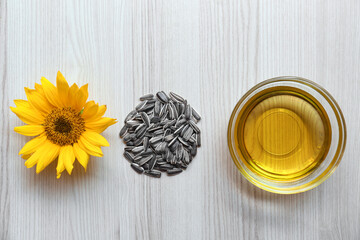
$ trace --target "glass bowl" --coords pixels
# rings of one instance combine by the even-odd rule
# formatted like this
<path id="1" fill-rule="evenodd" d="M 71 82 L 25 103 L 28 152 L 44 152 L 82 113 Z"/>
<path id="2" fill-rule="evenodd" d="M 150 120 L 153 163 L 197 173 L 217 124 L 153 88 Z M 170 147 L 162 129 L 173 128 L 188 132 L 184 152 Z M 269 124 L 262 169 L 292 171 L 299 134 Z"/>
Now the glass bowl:
<path id="1" fill-rule="evenodd" d="M 316 187 L 326 180 L 334 171 L 340 162 L 344 152 L 346 143 L 346 124 L 342 113 L 338 105 L 332 96 L 323 88 L 317 84 L 309 80 L 300 77 L 286 76 L 269 79 L 258 84 L 248 91 L 237 103 L 231 115 L 228 127 L 228 146 L 233 160 L 238 169 L 247 180 L 258 187 L 270 192 L 282 194 L 292 194 L 306 191 Z M 285 181 L 270 179 L 259 174 L 252 170 L 247 163 L 249 155 L 239 148 L 236 148 L 237 140 L 236 139 L 238 119 L 241 118 L 241 114 L 245 114 L 244 108 L 246 108 L 249 101 L 253 101 L 254 97 L 261 96 L 261 92 L 266 91 L 270 91 L 275 87 L 289 87 L 293 89 L 297 89 L 308 94 L 320 104 L 328 117 L 328 122 L 330 126 L 331 130 L 329 137 L 330 141 L 328 151 L 319 165 L 310 173 L 301 178 L 295 179 L 292 181 Z M 244 133 L 239 130 L 240 135 Z"/>

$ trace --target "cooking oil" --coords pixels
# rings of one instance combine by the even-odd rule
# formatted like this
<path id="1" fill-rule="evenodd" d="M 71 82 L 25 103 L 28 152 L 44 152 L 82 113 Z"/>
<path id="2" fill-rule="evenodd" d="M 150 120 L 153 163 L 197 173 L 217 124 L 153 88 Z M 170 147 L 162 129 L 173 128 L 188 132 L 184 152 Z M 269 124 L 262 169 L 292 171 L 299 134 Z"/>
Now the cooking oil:
<path id="1" fill-rule="evenodd" d="M 258 93 L 250 99 L 242 109 L 236 120 L 235 133 L 235 145 L 244 157 L 243 162 L 256 174 L 273 181 L 295 181 L 304 177 L 313 172 L 326 156 L 330 146 L 331 140 L 331 129 L 329 119 L 325 111 L 321 105 L 316 99 L 306 92 L 296 88 L 282 86 L 270 88 Z"/>

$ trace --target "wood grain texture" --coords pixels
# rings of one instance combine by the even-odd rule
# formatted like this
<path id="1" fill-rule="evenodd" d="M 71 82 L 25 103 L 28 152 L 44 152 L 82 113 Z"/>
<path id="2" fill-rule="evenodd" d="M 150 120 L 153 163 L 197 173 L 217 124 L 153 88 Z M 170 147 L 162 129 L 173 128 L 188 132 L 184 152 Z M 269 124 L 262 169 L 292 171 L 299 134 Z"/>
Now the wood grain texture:
<path id="1" fill-rule="evenodd" d="M 313 0 L 295 1 L 205 0 L 132 0 L 56 1 L 34 0 L 25 1 L 0 0 L 0 83 L 1 87 L 0 164 L 0 239 L 252 239 L 360 239 L 360 169 L 359 165 L 360 147 L 359 95 L 360 87 L 360 2 L 355 0 L 341 1 L 323 1 Z M 107 115 L 122 120 L 137 102 L 140 95 L 159 90 L 172 90 L 184 96 L 204 116 L 201 125 L 203 142 L 197 156 L 187 171 L 175 177 L 153 179 L 135 174 L 122 156 L 123 145 L 118 135 L 122 124 L 111 126 L 104 134 L 112 145 L 104 149 L 104 158 L 91 158 L 87 173 L 77 163 L 71 177 L 64 173 L 59 181 L 55 176 L 55 163 L 37 176 L 34 169 L 26 169 L 17 153 L 28 139 L 13 132 L 13 128 L 23 123 L 8 109 L 14 99 L 25 99 L 24 86 L 32 87 L 43 75 L 53 82 L 59 69 L 70 83 L 89 84 L 90 98 L 108 106 Z M 339 168 L 327 181 L 315 189 L 305 193 L 287 196 L 272 194 L 254 187 L 242 177 L 231 160 L 226 141 L 228 119 L 238 99 L 255 84 L 266 79 L 282 75 L 295 75 L 310 79 L 324 86 L 338 101 L 346 118 L 348 131 L 347 149 Z"/>

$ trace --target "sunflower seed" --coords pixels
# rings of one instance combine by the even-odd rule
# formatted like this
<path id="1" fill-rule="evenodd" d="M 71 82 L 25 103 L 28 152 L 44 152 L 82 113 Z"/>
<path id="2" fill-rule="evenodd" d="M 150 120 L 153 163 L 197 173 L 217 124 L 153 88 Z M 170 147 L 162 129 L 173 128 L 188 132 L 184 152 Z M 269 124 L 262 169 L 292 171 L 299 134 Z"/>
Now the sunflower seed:
<path id="1" fill-rule="evenodd" d="M 144 95 L 141 97 L 140 98 L 141 101 L 145 100 L 149 100 L 153 99 L 154 95 L 152 94 L 148 94 Z"/>
<path id="2" fill-rule="evenodd" d="M 157 123 L 161 120 L 160 117 L 156 116 L 153 116 L 150 121 L 150 123 Z"/>
<path id="3" fill-rule="evenodd" d="M 144 171 L 144 169 L 137 164 L 135 163 L 131 163 L 131 166 L 137 173 L 142 174 Z"/>
<path id="4" fill-rule="evenodd" d="M 155 103 L 151 103 L 149 104 L 149 103 L 145 105 L 145 106 L 138 110 L 139 111 L 150 111 L 148 112 L 152 111 L 153 107 L 154 108 Z"/>
<path id="5" fill-rule="evenodd" d="M 138 165 L 142 166 L 143 165 L 149 161 L 155 156 L 152 155 L 148 155 L 150 156 L 142 157 L 140 161 L 139 159 Z"/>
<path id="6" fill-rule="evenodd" d="M 188 141 L 191 143 L 195 143 L 196 142 L 196 138 L 194 133 Z"/>
<path id="7" fill-rule="evenodd" d="M 179 144 L 180 144 L 178 140 L 177 142 L 177 137 L 175 137 L 168 145 L 168 146 L 172 152 L 174 152 Z"/>
<path id="8" fill-rule="evenodd" d="M 177 161 L 177 155 L 173 155 L 171 158 L 167 159 L 167 162 L 172 165 L 175 165 Z"/>
<path id="9" fill-rule="evenodd" d="M 201 145 L 200 130 L 196 124 L 201 116 L 188 104 L 186 100 L 177 94 L 171 92 L 169 97 L 165 92 L 161 91 L 157 93 L 155 98 L 153 94 L 146 94 L 140 98 L 141 102 L 136 106 L 135 110 L 131 111 L 125 119 L 125 125 L 121 130 L 119 134 L 123 139 L 126 144 L 124 156 L 131 163 L 134 170 L 152 177 L 161 177 L 161 171 L 169 171 L 168 175 L 175 175 L 185 170 L 197 152 L 197 147 Z"/>
<path id="10" fill-rule="evenodd" d="M 134 127 L 135 127 L 141 124 L 142 123 L 134 120 L 130 120 L 126 122 L 125 126 L 129 128 Z"/>
<path id="11" fill-rule="evenodd" d="M 167 170 L 168 175 L 171 176 L 181 173 L 183 170 L 179 168 L 175 168 Z"/>
<path id="12" fill-rule="evenodd" d="M 143 151 L 144 149 L 144 147 L 143 146 L 139 146 L 134 148 L 133 147 L 132 152 L 135 154 L 137 154 Z"/>
<path id="13" fill-rule="evenodd" d="M 178 113 L 177 109 L 173 103 L 171 102 L 169 102 L 169 105 L 172 111 L 173 117 L 172 119 L 177 119 L 179 114 Z"/>
<path id="14" fill-rule="evenodd" d="M 140 114 L 143 121 L 149 128 L 150 125 L 150 119 L 148 115 L 146 113 L 142 112 Z"/>
<path id="15" fill-rule="evenodd" d="M 136 107 L 135 109 L 138 111 L 140 111 L 144 108 L 147 103 L 147 100 L 140 102 Z"/>
<path id="16" fill-rule="evenodd" d="M 159 146 L 162 142 L 163 141 L 158 141 L 160 142 L 157 142 L 153 144 L 150 145 L 150 148 L 155 151 L 156 147 L 158 147 L 158 144 Z"/>
<path id="17" fill-rule="evenodd" d="M 180 167 L 184 170 L 186 170 L 187 169 L 187 165 L 185 163 L 181 163 Z"/>
<path id="18" fill-rule="evenodd" d="M 143 156 L 140 155 L 142 154 L 137 154 L 139 155 L 134 156 L 134 161 L 137 162 L 141 160 Z"/>
<path id="19" fill-rule="evenodd" d="M 174 125 L 175 125 L 176 121 L 176 119 L 174 119 L 170 121 L 165 124 L 163 128 L 166 129 Z"/>
<path id="20" fill-rule="evenodd" d="M 139 124 L 141 125 L 137 126 L 134 132 L 135 132 L 135 134 L 141 130 L 142 128 L 146 128 L 146 125 L 144 124 Z"/>
<path id="21" fill-rule="evenodd" d="M 127 146 L 134 146 L 134 142 L 132 141 L 128 141 L 130 142 L 126 142 Z M 125 141 L 125 140 L 124 139 L 124 141 Z"/>
<path id="22" fill-rule="evenodd" d="M 169 97 L 167 96 L 165 92 L 161 91 L 162 92 L 159 92 L 156 94 L 160 101 L 161 100 L 163 102 L 167 103 L 169 101 Z"/>
<path id="23" fill-rule="evenodd" d="M 183 102 L 184 102 L 184 98 L 177 94 L 173 92 L 170 92 L 170 96 L 174 101 Z"/>
<path id="24" fill-rule="evenodd" d="M 185 164 L 189 164 L 190 161 L 189 154 L 187 151 L 184 151 L 183 158 L 182 159 Z"/>
<path id="25" fill-rule="evenodd" d="M 196 133 L 200 133 L 200 129 L 199 128 L 195 123 L 194 121 L 190 120 L 189 119 L 189 123 L 191 127 Z"/>
<path id="26" fill-rule="evenodd" d="M 186 141 L 190 141 L 189 140 L 193 133 L 193 128 L 189 127 L 188 127 L 186 131 L 185 131 L 183 135 L 183 139 Z"/>
<path id="27" fill-rule="evenodd" d="M 143 135 L 142 135 L 138 138 L 135 140 L 134 141 L 134 145 L 137 146 L 141 145 L 143 141 L 143 138 L 144 132 Z"/>
<path id="28" fill-rule="evenodd" d="M 191 155 L 194 156 L 197 154 L 197 147 L 195 143 L 194 145 L 193 143 L 192 148 L 190 152 Z"/>
<path id="29" fill-rule="evenodd" d="M 197 121 L 200 121 L 201 119 L 201 117 L 199 113 L 193 108 L 192 109 L 192 114 Z"/>
<path id="30" fill-rule="evenodd" d="M 178 149 L 177 147 L 175 158 L 176 156 L 176 160 L 181 159 L 183 155 L 183 150 L 182 145 L 179 145 Z"/>
<path id="31" fill-rule="evenodd" d="M 166 114 L 163 115 L 160 119 L 160 121 L 165 121 L 168 115 L 166 110 Z"/>
<path id="32" fill-rule="evenodd" d="M 178 136 L 175 137 L 169 142 L 168 147 L 171 147 L 174 143 L 175 145 L 175 143 L 177 140 Z"/>
<path id="33" fill-rule="evenodd" d="M 125 124 L 120 131 L 119 135 L 121 139 L 123 136 L 124 136 L 128 129 L 126 125 L 127 124 Z"/>
<path id="34" fill-rule="evenodd" d="M 177 128 L 181 126 L 186 123 L 186 120 L 184 119 L 180 119 L 179 121 L 178 119 L 175 125 L 176 129 Z"/>
<path id="35" fill-rule="evenodd" d="M 155 170 L 163 172 L 166 172 L 168 170 L 165 168 L 160 167 L 162 166 L 155 166 L 154 169 Z"/>
<path id="36" fill-rule="evenodd" d="M 154 127 L 149 127 L 148 130 L 149 132 L 153 132 L 157 130 L 162 129 L 162 127 L 160 126 L 152 126 Z"/>
<path id="37" fill-rule="evenodd" d="M 123 139 L 125 142 L 129 142 L 129 141 L 134 139 L 136 136 L 135 134 L 126 134 Z"/>
<path id="38" fill-rule="evenodd" d="M 156 165 L 163 165 L 168 163 L 166 161 L 162 161 L 158 159 L 157 160 Z M 161 157 L 160 159 L 162 159 Z"/>
<path id="39" fill-rule="evenodd" d="M 136 115 L 137 111 L 136 110 L 132 110 L 126 117 L 124 121 L 124 123 L 125 123 L 131 119 Z"/>
<path id="40" fill-rule="evenodd" d="M 143 167 L 145 171 L 149 170 L 149 165 L 150 164 L 146 163 L 143 165 L 141 166 Z"/>
<path id="41" fill-rule="evenodd" d="M 192 109 L 190 105 L 188 105 L 190 104 L 186 105 L 185 112 L 185 117 L 188 121 L 189 120 L 192 114 Z"/>
<path id="42" fill-rule="evenodd" d="M 133 151 L 131 150 L 135 147 L 133 146 L 127 146 L 123 149 L 126 151 Z"/>
<path id="43" fill-rule="evenodd" d="M 165 150 L 167 146 L 167 143 L 165 142 L 160 143 L 157 147 L 156 146 L 155 152 L 159 153 L 163 153 Z"/>
<path id="44" fill-rule="evenodd" d="M 161 166 L 161 168 L 168 169 L 172 169 L 175 167 L 170 164 L 167 163 L 159 166 Z"/>
<path id="45" fill-rule="evenodd" d="M 174 139 L 174 135 L 172 134 L 165 136 L 164 139 L 166 142 L 169 142 Z"/>
<path id="46" fill-rule="evenodd" d="M 180 134 L 180 136 L 184 136 L 185 133 L 189 127 L 188 123 L 187 125 L 185 125 Z"/>
<path id="47" fill-rule="evenodd" d="M 156 170 L 148 170 L 144 172 L 144 174 L 151 177 L 160 178 L 161 176 L 161 172 Z"/>
<path id="48" fill-rule="evenodd" d="M 155 136 L 157 137 L 152 137 L 149 141 L 150 144 L 154 144 L 161 141 L 162 140 L 162 136 Z"/>
<path id="49" fill-rule="evenodd" d="M 125 151 L 123 155 L 124 155 L 124 156 L 128 161 L 132 163 L 133 161 L 134 163 L 134 158 L 133 157 L 129 152 Z"/>
<path id="50" fill-rule="evenodd" d="M 161 105 L 160 101 L 156 101 L 154 107 L 154 114 L 155 116 L 159 116 L 161 108 Z"/>
<path id="51" fill-rule="evenodd" d="M 197 134 L 196 137 L 197 146 L 200 147 L 201 147 L 201 139 L 200 134 Z"/>
<path id="52" fill-rule="evenodd" d="M 145 126 L 139 130 L 136 134 L 136 136 L 138 139 L 143 137 L 144 136 L 146 131 L 146 127 Z M 141 140 L 142 142 L 142 139 Z"/>
<path id="53" fill-rule="evenodd" d="M 161 109 L 159 115 L 160 118 L 162 118 L 162 117 L 167 115 L 168 113 L 167 108 L 167 104 L 165 104 Z"/>
<path id="54" fill-rule="evenodd" d="M 170 107 L 168 107 L 168 118 L 170 119 L 174 119 L 175 117 L 174 110 Z"/>
<path id="55" fill-rule="evenodd" d="M 152 159 L 150 160 L 149 165 L 149 170 L 152 170 L 157 162 L 157 157 L 154 155 Z"/>
<path id="56" fill-rule="evenodd" d="M 187 147 L 190 146 L 182 137 L 179 137 L 178 139 L 180 142 L 181 143 L 185 146 Z"/>
<path id="57" fill-rule="evenodd" d="M 178 128 L 178 129 L 174 131 L 174 134 L 177 135 L 180 133 L 181 133 L 181 132 L 186 125 L 182 125 L 182 126 Z"/>
<path id="58" fill-rule="evenodd" d="M 149 144 L 149 138 L 148 137 L 144 137 L 143 141 L 144 151 L 147 151 Z"/>
<path id="59" fill-rule="evenodd" d="M 182 114 L 184 114 L 185 110 L 185 104 L 183 103 L 182 102 L 179 106 L 179 111 L 177 112 L 181 115 Z"/>
<path id="60" fill-rule="evenodd" d="M 156 136 L 159 135 L 163 135 L 164 131 L 163 129 L 159 129 L 155 131 L 152 133 Z"/>
<path id="61" fill-rule="evenodd" d="M 169 136 L 167 135 L 171 135 L 171 130 L 170 129 L 166 129 L 164 132 L 164 137 Z"/>
<path id="62" fill-rule="evenodd" d="M 154 154 L 153 150 L 149 149 L 147 149 L 147 150 L 140 153 L 141 156 L 148 156 Z"/>

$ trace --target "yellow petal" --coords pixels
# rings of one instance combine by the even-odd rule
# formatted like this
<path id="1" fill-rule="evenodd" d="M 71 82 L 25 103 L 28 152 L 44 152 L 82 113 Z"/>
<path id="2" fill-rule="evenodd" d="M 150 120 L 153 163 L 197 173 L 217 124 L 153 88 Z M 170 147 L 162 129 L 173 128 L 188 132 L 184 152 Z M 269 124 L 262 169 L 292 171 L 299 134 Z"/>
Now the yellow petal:
<path id="1" fill-rule="evenodd" d="M 85 127 L 88 129 L 96 132 L 99 133 L 103 132 L 106 128 L 116 123 L 117 122 L 116 119 L 105 117 L 104 117 L 95 121 L 89 122 L 85 122 Z"/>
<path id="2" fill-rule="evenodd" d="M 76 103 L 73 107 L 76 109 L 74 110 L 80 111 L 84 106 L 87 100 L 88 96 L 88 84 L 86 84 L 82 86 L 77 93 L 76 98 Z"/>
<path id="3" fill-rule="evenodd" d="M 26 155 L 30 154 L 36 151 L 39 147 L 43 145 L 47 138 L 45 134 L 44 134 L 32 139 L 26 143 L 22 149 L 20 150 L 19 155 L 23 154 Z"/>
<path id="4" fill-rule="evenodd" d="M 105 114 L 107 107 L 106 105 L 102 105 L 98 107 L 97 113 L 92 116 L 88 117 L 89 118 L 84 118 L 85 122 L 90 122 L 98 120 Z"/>
<path id="5" fill-rule="evenodd" d="M 63 75 L 62 75 L 60 71 L 58 71 L 56 81 L 57 89 L 60 100 L 63 104 L 63 106 L 67 107 L 68 105 L 68 96 L 69 86 Z"/>
<path id="6" fill-rule="evenodd" d="M 32 154 L 24 154 L 26 155 L 22 155 L 21 157 L 26 160 L 30 158 Z"/>
<path id="7" fill-rule="evenodd" d="M 27 96 L 29 102 L 32 107 L 36 109 L 44 115 L 46 116 L 53 108 L 46 98 L 44 97 L 39 93 L 34 90 L 31 90 L 27 88 L 25 88 L 25 92 Z"/>
<path id="8" fill-rule="evenodd" d="M 30 104 L 29 103 L 27 100 L 17 99 L 15 100 L 14 101 L 15 105 L 18 107 L 25 107 L 30 108 Z"/>
<path id="9" fill-rule="evenodd" d="M 93 106 L 94 104 L 95 106 L 95 101 L 91 100 L 91 101 L 86 102 L 84 106 L 84 111 Z"/>
<path id="10" fill-rule="evenodd" d="M 61 173 L 65 170 L 65 166 L 63 160 L 64 159 L 60 159 L 60 154 L 58 158 L 58 163 L 56 168 L 57 174 L 57 179 L 59 179 L 61 175 Z"/>
<path id="11" fill-rule="evenodd" d="M 52 143 L 49 141 L 47 141 L 46 144 L 46 149 L 41 157 L 39 158 L 36 169 L 36 173 L 39 173 L 44 169 L 53 161 L 54 161 L 59 154 L 60 149 L 61 147 Z"/>
<path id="12" fill-rule="evenodd" d="M 20 99 L 16 99 L 15 101 L 14 99 L 14 102 L 17 108 L 18 107 L 22 107 L 27 108 L 31 111 L 33 111 L 38 115 L 42 117 L 42 116 L 41 112 L 40 112 L 34 108 L 30 105 L 29 101 Z"/>
<path id="13" fill-rule="evenodd" d="M 82 116 L 83 119 L 86 119 L 92 117 L 97 113 L 98 109 L 98 104 L 90 104 L 89 106 L 85 106 L 84 110 L 81 116 Z"/>
<path id="14" fill-rule="evenodd" d="M 109 146 L 109 144 L 107 140 L 101 135 L 98 133 L 91 131 L 85 131 L 82 135 L 84 138 L 92 144 L 98 146 Z"/>
<path id="15" fill-rule="evenodd" d="M 81 148 L 85 150 L 88 154 L 99 157 L 102 157 L 103 155 L 101 148 L 92 144 L 88 141 L 82 136 L 81 135 L 78 142 Z"/>
<path id="16" fill-rule="evenodd" d="M 37 162 L 39 157 L 41 154 L 41 152 L 39 148 L 35 153 L 33 153 L 29 159 L 27 159 L 24 165 L 28 168 L 32 168 Z"/>
<path id="17" fill-rule="evenodd" d="M 46 98 L 42 85 L 41 85 L 37 83 L 35 83 L 35 90 L 41 95 L 45 98 Z"/>
<path id="18" fill-rule="evenodd" d="M 31 168 L 32 167 L 37 163 L 39 159 L 42 155 L 43 154 L 47 151 L 47 144 L 45 143 L 49 142 L 47 140 L 44 144 L 37 149 L 25 163 L 25 165 L 27 168 Z"/>
<path id="19" fill-rule="evenodd" d="M 41 80 L 42 85 L 44 92 L 45 95 L 49 102 L 54 106 L 58 107 L 62 107 L 63 106 L 59 98 L 57 90 L 55 86 L 49 81 L 44 77 L 42 77 Z"/>
<path id="20" fill-rule="evenodd" d="M 68 94 L 68 102 L 69 106 L 73 107 L 74 106 L 76 105 L 76 97 L 77 93 L 79 90 L 78 86 L 74 83 L 70 88 Z"/>
<path id="21" fill-rule="evenodd" d="M 15 127 L 14 130 L 16 132 L 23 135 L 28 136 L 36 136 L 41 134 L 45 131 L 44 126 L 40 125 L 25 125 L 23 126 Z"/>
<path id="22" fill-rule="evenodd" d="M 67 145 L 62 147 L 61 147 L 60 151 L 58 165 L 60 161 L 62 163 L 69 174 L 70 176 L 73 168 L 73 164 L 75 160 L 75 156 L 73 151 L 73 147 L 71 145 Z M 63 170 L 63 168 L 61 172 L 58 171 L 58 167 L 57 169 L 58 173 L 59 176 Z"/>
<path id="23" fill-rule="evenodd" d="M 27 107 L 21 106 L 23 107 L 16 107 L 18 108 L 10 107 L 10 108 L 22 121 L 28 124 L 33 124 L 35 125 L 42 124 L 44 120 L 44 117 L 36 111 L 34 111 L 34 109 Z"/>
<path id="24" fill-rule="evenodd" d="M 84 167 L 86 173 L 87 166 L 89 159 L 89 155 L 80 147 L 78 143 L 74 143 L 73 146 L 73 150 L 76 158 L 80 164 Z"/>

